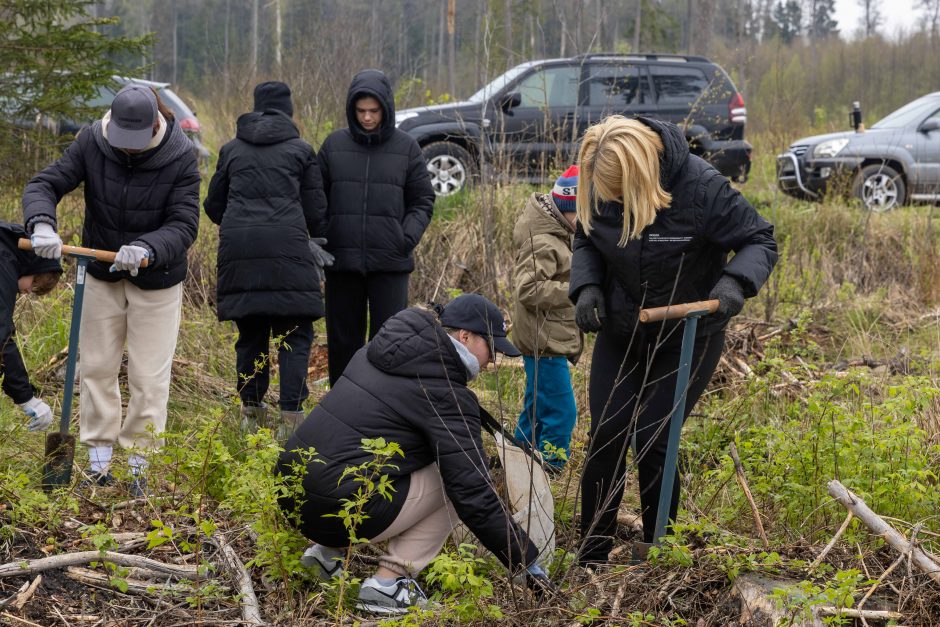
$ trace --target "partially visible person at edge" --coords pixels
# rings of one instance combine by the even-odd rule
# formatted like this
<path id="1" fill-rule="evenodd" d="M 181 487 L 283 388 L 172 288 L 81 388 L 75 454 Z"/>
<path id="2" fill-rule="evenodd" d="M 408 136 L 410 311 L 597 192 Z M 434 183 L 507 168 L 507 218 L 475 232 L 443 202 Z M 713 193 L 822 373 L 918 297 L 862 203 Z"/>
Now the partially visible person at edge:
<path id="1" fill-rule="evenodd" d="M 237 388 L 241 401 L 242 429 L 249 432 L 268 425 L 265 399 L 270 377 L 270 339 L 276 337 L 280 378 L 280 419 L 277 423 L 277 439 L 283 443 L 304 417 L 302 404 L 309 394 L 306 383 L 309 353 L 314 336 L 313 322 L 324 314 L 319 282 L 323 265 L 329 265 L 333 258 L 323 250 L 326 206 L 320 170 L 312 147 L 302 139 L 292 118 L 293 110 L 290 87 L 282 82 L 266 82 L 255 86 L 253 111 L 237 118 L 236 138 L 223 146 L 204 204 L 206 215 L 219 226 L 217 310 L 219 320 L 234 320 L 238 330 L 236 345 Z"/>
<path id="2" fill-rule="evenodd" d="M 382 71 L 372 69 L 359 72 L 352 80 L 346 100 L 347 128 L 332 132 L 322 144 L 318 155 L 328 202 L 326 249 L 335 256 L 335 263 L 326 272 L 325 288 L 329 378 L 331 385 L 335 384 L 351 358 L 366 342 L 368 321 L 368 339 L 373 338 L 386 319 L 408 306 L 408 280 L 414 266 L 413 253 L 430 221 L 435 197 L 424 157 L 416 141 L 409 135 L 395 128 L 395 112 L 392 87 Z"/>
<path id="3" fill-rule="evenodd" d="M 31 294 L 42 296 L 52 291 L 60 279 L 62 267 L 59 261 L 39 257 L 31 251 L 26 251 L 18 249 L 18 239 L 27 237 L 23 226 L 0 221 L 0 375 L 3 391 L 29 418 L 28 431 L 45 431 L 53 422 L 53 413 L 49 405 L 38 397 L 36 388 L 32 385 L 17 344 L 14 320 L 14 312 L 18 294 Z"/>
<path id="4" fill-rule="evenodd" d="M 570 296 L 576 304 L 576 321 L 584 332 L 597 332 L 590 373 L 589 398 L 591 415 L 590 442 L 581 482 L 582 498 L 580 563 L 587 565 L 607 562 L 616 530 L 616 514 L 624 493 L 625 459 L 630 440 L 635 436 L 644 542 L 635 546 L 634 557 L 641 560 L 653 539 L 669 429 L 667 424 L 673 404 L 682 334 L 680 321 L 644 325 L 638 323 L 638 309 L 716 298 L 720 303 L 717 313 L 699 322 L 683 419 L 687 418 L 712 376 L 723 350 L 726 324 L 765 283 L 778 257 L 772 227 L 722 175 L 698 156 L 691 155 L 683 132 L 671 123 L 644 118 L 632 119 L 614 115 L 586 130 L 579 152 L 580 180 L 577 196 L 578 229 L 575 237 Z M 668 520 L 675 521 L 679 499 L 679 480 L 675 481 Z"/>
<path id="5" fill-rule="evenodd" d="M 515 433 L 516 438 L 541 451 L 551 468 L 562 469 L 569 455 L 571 436 L 577 419 L 577 408 L 567 362 L 576 363 L 583 350 L 583 338 L 575 322 L 574 306 L 568 298 L 572 253 L 572 239 L 576 222 L 576 193 L 578 182 L 578 167 L 572 165 L 557 180 L 551 194 L 535 193 L 530 195 L 514 227 L 513 244 L 516 255 L 514 273 L 513 341 L 523 354 L 526 377 L 524 404 Z"/>
<path id="6" fill-rule="evenodd" d="M 527 584 L 538 592 L 551 587 L 537 560 L 538 551 L 504 506 L 490 481 L 481 436 L 479 400 L 466 385 L 494 360 L 494 351 L 517 357 L 519 353 L 506 337 L 500 309 L 480 295 L 465 293 L 440 309 L 439 318 L 431 311 L 411 307 L 391 317 L 371 342 L 357 352 L 341 377 L 290 438 L 277 466 L 282 476 L 294 473 L 297 464 L 308 463 L 302 477 L 303 498 L 298 502 L 286 497 L 280 504 L 289 517 L 298 521 L 300 531 L 315 543 L 300 560 L 324 578 L 340 576 L 352 533 L 373 543 L 389 541 L 375 574 L 362 583 L 358 608 L 376 613 L 404 613 L 407 607 L 427 603 L 414 578 L 439 552 L 458 519 L 511 571 L 525 577 Z M 375 458 L 361 447 L 363 438 L 380 438 L 398 444 L 403 452 L 380 471 L 391 481 L 391 497 L 372 494 L 361 512 L 366 516 L 359 527 L 347 529 L 337 514 L 347 499 L 355 499 L 361 484 L 351 470 Z M 315 456 L 306 462 L 303 452 L 310 449 Z"/>
<path id="7" fill-rule="evenodd" d="M 118 251 L 113 265 L 95 261 L 89 265 L 79 339 L 81 347 L 80 440 L 89 447 L 90 467 L 84 485 L 105 485 L 115 483 L 110 468 L 115 441 L 129 451 L 132 495 L 146 494 L 147 454 L 161 444 L 160 436 L 166 425 L 171 367 L 179 329 L 183 281 L 187 272 L 187 251 L 196 238 L 199 223 L 198 202 L 200 179 L 193 146 L 167 108 L 151 88 L 133 84 L 121 88 L 105 116 L 78 135 L 62 156 L 27 183 L 23 199 L 25 221 L 36 255 L 56 260 L 61 256 L 62 241 L 57 233 L 56 206 L 65 194 L 84 184 L 83 246 Z M 118 377 L 126 341 L 129 400 L 124 422 Z"/>

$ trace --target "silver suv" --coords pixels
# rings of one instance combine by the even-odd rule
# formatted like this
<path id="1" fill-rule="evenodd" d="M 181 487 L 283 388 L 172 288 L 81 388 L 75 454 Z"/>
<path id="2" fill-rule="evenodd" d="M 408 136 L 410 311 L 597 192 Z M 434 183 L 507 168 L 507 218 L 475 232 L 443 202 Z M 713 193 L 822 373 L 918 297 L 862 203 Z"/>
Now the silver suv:
<path id="1" fill-rule="evenodd" d="M 866 130 L 843 132 L 802 138 L 793 143 L 787 152 L 777 156 L 777 177 L 780 188 L 789 195 L 808 200 L 820 200 L 839 178 L 851 183 L 851 194 L 858 199 L 871 211 L 882 212 L 910 202 L 940 202 L 940 92 L 934 92 L 911 102 L 890 114 Z"/>

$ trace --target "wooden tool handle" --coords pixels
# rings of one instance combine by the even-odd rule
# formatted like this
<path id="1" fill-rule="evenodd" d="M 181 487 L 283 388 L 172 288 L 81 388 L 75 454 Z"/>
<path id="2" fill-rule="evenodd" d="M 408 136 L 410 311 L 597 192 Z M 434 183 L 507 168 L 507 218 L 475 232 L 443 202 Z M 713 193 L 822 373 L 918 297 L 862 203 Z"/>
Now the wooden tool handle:
<path id="1" fill-rule="evenodd" d="M 696 302 L 679 304 L 669 306 L 654 308 L 640 310 L 639 317 L 640 321 L 644 323 L 684 318 L 689 314 L 693 312 L 702 312 L 715 313 L 719 306 L 719 300 L 708 300 Z"/>
<path id="2" fill-rule="evenodd" d="M 109 263 L 114 263 L 116 252 L 68 245 L 63 244 L 62 249 L 63 255 L 73 255 L 92 256 L 98 261 Z M 32 250 L 32 245 L 30 240 L 25 238 L 19 238 L 18 243 L 18 248 L 22 250 Z M 144 258 L 139 267 L 147 267 L 149 264 L 149 258 Z"/>

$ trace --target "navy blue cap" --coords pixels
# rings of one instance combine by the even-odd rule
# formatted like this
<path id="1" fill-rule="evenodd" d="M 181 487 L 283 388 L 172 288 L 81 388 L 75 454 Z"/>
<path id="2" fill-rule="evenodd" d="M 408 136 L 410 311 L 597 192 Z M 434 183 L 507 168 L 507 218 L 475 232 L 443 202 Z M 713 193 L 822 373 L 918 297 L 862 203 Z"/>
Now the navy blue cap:
<path id="1" fill-rule="evenodd" d="M 466 330 L 482 336 L 490 340 L 495 350 L 509 357 L 516 357 L 522 354 L 507 338 L 506 325 L 503 315 L 497 306 L 484 297 L 478 294 L 462 294 L 445 305 L 440 317 L 441 324 L 447 327 Z"/>

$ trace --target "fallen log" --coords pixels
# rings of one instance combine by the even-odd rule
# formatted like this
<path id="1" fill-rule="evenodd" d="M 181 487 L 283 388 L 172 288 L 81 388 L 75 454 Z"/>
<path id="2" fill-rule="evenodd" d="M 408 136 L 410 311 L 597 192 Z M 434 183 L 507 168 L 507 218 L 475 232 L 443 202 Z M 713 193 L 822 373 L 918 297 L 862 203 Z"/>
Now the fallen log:
<path id="1" fill-rule="evenodd" d="M 192 596 L 195 590 L 191 585 L 167 583 L 156 583 L 142 580 L 127 576 L 119 579 L 127 586 L 126 593 L 148 596 L 164 594 L 180 597 Z M 66 569 L 66 576 L 75 581 L 89 585 L 112 589 L 118 586 L 112 585 L 113 577 L 103 572 L 73 566 Z M 220 587 L 219 591 L 226 591 L 226 587 Z"/>
<path id="2" fill-rule="evenodd" d="M 872 533 L 883 538 L 893 548 L 904 555 L 910 548 L 911 561 L 934 581 L 940 585 L 940 566 L 928 554 L 918 547 L 910 547 L 909 541 L 905 537 L 869 508 L 864 501 L 850 491 L 837 480 L 829 481 L 828 489 L 829 494 L 869 528 Z"/>
<path id="3" fill-rule="evenodd" d="M 258 601 L 250 576 L 242 562 L 223 534 L 220 533 L 210 541 L 217 546 L 222 560 L 222 565 L 230 572 L 236 583 L 241 599 L 242 617 L 245 624 L 252 625 L 266 625 L 261 617 Z"/>
<path id="4" fill-rule="evenodd" d="M 854 618 L 884 621 L 903 619 L 903 615 L 899 612 L 887 610 L 861 610 L 850 608 L 842 608 L 831 606 L 819 606 L 813 609 L 818 615 L 831 616 L 843 616 L 849 618 Z"/>
<path id="5" fill-rule="evenodd" d="M 133 567 L 154 571 L 164 576 L 199 580 L 207 578 L 208 574 L 194 566 L 178 566 L 161 562 L 141 556 L 124 554 L 111 551 L 84 551 L 73 553 L 67 553 L 39 559 L 29 560 L 21 560 L 0 565 L 0 578 L 13 576 L 32 575 L 49 570 L 82 565 L 97 561 L 113 563 L 120 566 Z"/>

